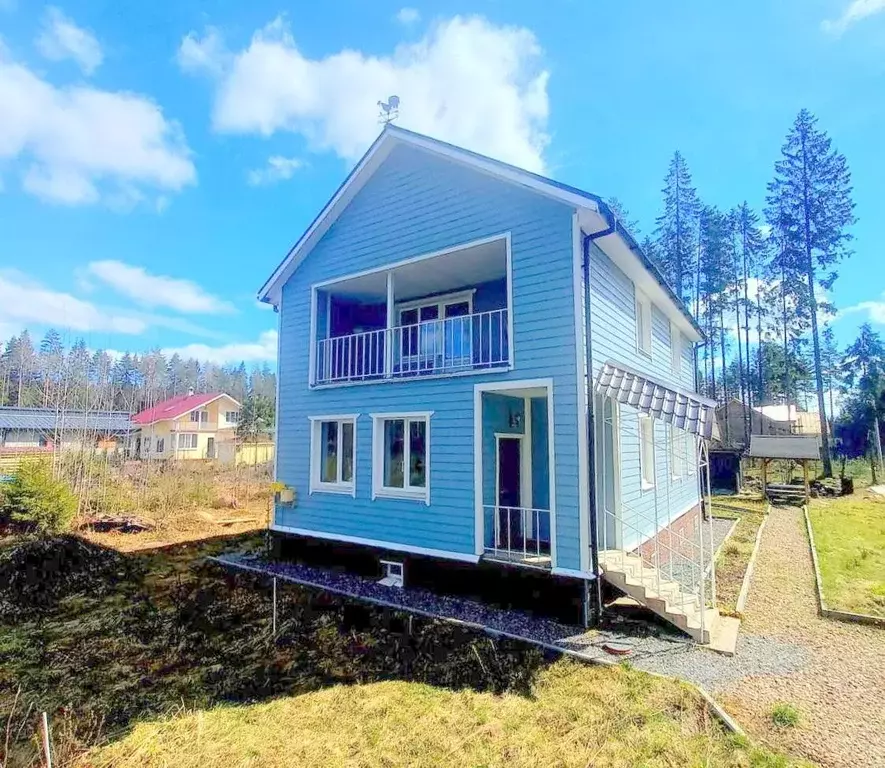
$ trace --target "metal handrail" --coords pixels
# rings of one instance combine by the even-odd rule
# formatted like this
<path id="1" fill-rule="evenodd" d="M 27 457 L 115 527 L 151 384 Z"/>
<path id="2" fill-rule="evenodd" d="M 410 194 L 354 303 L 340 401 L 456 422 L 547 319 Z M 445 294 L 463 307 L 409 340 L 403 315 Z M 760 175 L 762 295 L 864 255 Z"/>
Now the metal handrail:
<path id="1" fill-rule="evenodd" d="M 468 315 L 438 319 L 316 340 L 314 344 L 316 368 L 313 384 L 320 384 L 450 373 L 473 369 L 490 369 L 510 364 L 510 341 L 508 326 L 508 307 Z"/>
<path id="2" fill-rule="evenodd" d="M 511 559 L 514 554 L 524 562 L 529 562 L 532 557 L 537 561 L 550 556 L 552 532 L 550 528 L 552 512 L 548 509 L 516 507 L 495 504 L 483 506 L 485 523 L 486 513 L 491 512 L 493 525 L 492 530 L 494 534 L 491 547 L 484 542 L 484 550 L 494 557 L 504 555 Z M 547 524 L 548 540 L 542 540 L 540 534 L 543 522 Z M 518 518 L 518 525 L 514 525 L 514 516 Z M 502 527 L 502 518 L 507 521 Z"/>

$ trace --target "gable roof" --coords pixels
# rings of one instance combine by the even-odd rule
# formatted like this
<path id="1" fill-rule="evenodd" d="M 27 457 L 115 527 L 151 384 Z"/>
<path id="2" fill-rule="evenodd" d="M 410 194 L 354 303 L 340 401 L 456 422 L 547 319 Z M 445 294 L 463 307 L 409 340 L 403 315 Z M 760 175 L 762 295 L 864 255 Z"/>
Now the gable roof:
<path id="1" fill-rule="evenodd" d="M 750 457 L 780 459 L 802 459 L 819 460 L 821 456 L 821 444 L 819 438 L 813 435 L 805 436 L 798 435 L 786 436 L 776 436 L 752 435 L 749 453 Z"/>
<path id="2" fill-rule="evenodd" d="M 669 285 L 656 265 L 651 261 L 608 204 L 599 196 L 540 175 L 439 140 L 388 123 L 326 205 L 308 227 L 260 290 L 258 296 L 260 301 L 278 306 L 283 285 L 396 146 L 404 144 L 418 148 L 562 202 L 578 210 L 592 214 L 590 223 L 597 225 L 584 234 L 600 236 L 596 244 L 614 239 L 626 245 L 627 258 L 632 258 L 652 277 L 664 299 L 675 308 L 690 332 L 697 335 L 697 340 L 703 338 L 703 331 Z"/>
<path id="3" fill-rule="evenodd" d="M 90 411 L 79 409 L 71 409 L 59 410 L 55 408 L 0 406 L 0 429 L 21 430 L 31 430 L 53 432 L 61 430 L 86 431 L 104 434 L 125 434 L 132 430 L 133 426 L 128 411 Z"/>
<path id="4" fill-rule="evenodd" d="M 175 419 L 223 397 L 227 397 L 238 406 L 240 405 L 236 400 L 225 393 L 206 393 L 202 394 L 181 395 L 174 397 L 142 411 L 132 418 L 132 422 L 139 426 L 145 426 L 162 421 Z"/>

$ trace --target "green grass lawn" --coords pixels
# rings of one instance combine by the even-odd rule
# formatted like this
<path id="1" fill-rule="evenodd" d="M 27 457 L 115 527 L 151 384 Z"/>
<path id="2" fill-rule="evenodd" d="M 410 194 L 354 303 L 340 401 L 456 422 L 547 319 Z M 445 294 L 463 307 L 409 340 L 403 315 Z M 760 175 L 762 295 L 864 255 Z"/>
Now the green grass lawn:
<path id="1" fill-rule="evenodd" d="M 558 660 L 534 647 L 442 622 L 424 620 L 288 585 L 278 591 L 279 623 L 276 644 L 270 640 L 271 606 L 269 585 L 255 576 L 232 574 L 202 559 L 225 549 L 261 546 L 261 537 L 255 536 L 122 554 L 73 537 L 23 543 L 6 542 L 0 553 L 0 766 L 41 766 L 35 737 L 38 712 L 50 713 L 56 764 L 90 766 L 324 766 L 503 765 L 792 766 L 787 759 L 728 735 L 689 686 L 624 668 L 602 668 Z M 34 566 L 41 578 L 19 578 Z"/>
<path id="2" fill-rule="evenodd" d="M 885 617 L 885 500 L 879 501 L 864 497 L 859 493 L 854 495 L 835 499 L 818 499 L 812 501 L 809 511 L 822 578 L 824 597 L 830 608 Z"/>
<path id="3" fill-rule="evenodd" d="M 265 768 L 339 766 L 390 767 L 399 766 L 562 766 L 781 766 L 790 765 L 787 759 L 750 746 L 744 740 L 726 736 L 704 710 L 697 694 L 688 687 L 627 669 L 591 667 L 572 661 L 560 661 L 539 672 L 530 695 L 481 693 L 471 690 L 453 690 L 401 681 L 333 688 L 244 707 L 225 706 L 138 724 L 126 738 L 86 755 L 82 765 L 91 768 L 150 768 L 173 765 L 179 768 L 220 768 L 235 765 L 259 765 Z"/>

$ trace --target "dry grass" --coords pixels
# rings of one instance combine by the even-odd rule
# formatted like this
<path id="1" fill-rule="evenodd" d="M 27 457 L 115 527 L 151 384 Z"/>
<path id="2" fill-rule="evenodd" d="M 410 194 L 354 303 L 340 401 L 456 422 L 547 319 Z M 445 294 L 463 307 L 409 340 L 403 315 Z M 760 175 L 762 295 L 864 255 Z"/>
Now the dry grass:
<path id="1" fill-rule="evenodd" d="M 825 601 L 834 609 L 885 617 L 885 500 L 871 494 L 864 497 L 858 494 L 834 499 L 813 499 L 809 512 L 820 566 Z"/>
<path id="2" fill-rule="evenodd" d="M 726 615 L 737 615 L 737 602 L 755 542 L 758 531 L 764 519 L 767 503 L 758 495 L 743 494 L 735 496 L 716 497 L 714 501 L 714 514 L 718 517 L 735 519 L 737 523 L 729 538 L 720 549 L 716 562 L 717 601 L 720 612 Z"/>
<path id="3" fill-rule="evenodd" d="M 125 739 L 88 754 L 79 765 L 97 768 L 168 766 L 203 768 L 254 765 L 264 768 L 338 766 L 507 766 L 511 768 L 522 766 L 786 766 L 792 763 L 726 735 L 708 716 L 698 695 L 685 686 L 623 668 L 588 667 L 577 662 L 561 661 L 541 673 L 530 696 L 455 691 L 409 682 L 386 682 L 329 689 L 248 706 L 225 706 L 138 724 Z"/>

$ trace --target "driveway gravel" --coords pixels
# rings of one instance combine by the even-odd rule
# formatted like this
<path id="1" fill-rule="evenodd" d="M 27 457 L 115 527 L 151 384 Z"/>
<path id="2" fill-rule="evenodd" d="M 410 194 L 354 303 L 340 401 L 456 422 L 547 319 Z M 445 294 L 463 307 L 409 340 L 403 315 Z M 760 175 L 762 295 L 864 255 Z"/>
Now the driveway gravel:
<path id="1" fill-rule="evenodd" d="M 754 636 L 799 647 L 808 659 L 802 668 L 790 675 L 750 676 L 719 688 L 725 706 L 747 730 L 795 754 L 802 755 L 824 766 L 885 766 L 885 632 L 881 628 L 837 622 L 818 616 L 812 565 L 801 509 L 793 507 L 774 507 L 764 531 L 742 627 L 744 633 L 737 653 Z M 780 729 L 772 724 L 770 714 L 774 704 L 787 701 L 799 709 L 801 720 L 799 727 Z"/>

